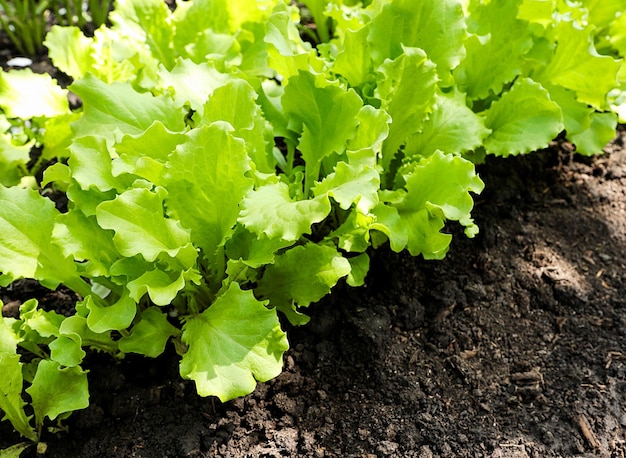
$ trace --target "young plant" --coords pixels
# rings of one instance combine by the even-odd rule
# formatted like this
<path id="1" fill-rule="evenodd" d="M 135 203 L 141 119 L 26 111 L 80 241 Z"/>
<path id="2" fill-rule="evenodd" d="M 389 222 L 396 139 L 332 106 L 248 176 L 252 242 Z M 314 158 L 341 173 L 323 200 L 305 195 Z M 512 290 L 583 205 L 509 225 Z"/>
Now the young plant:
<path id="1" fill-rule="evenodd" d="M 180 3 L 173 13 L 161 0 L 118 0 L 110 17 L 112 26 L 85 37 L 77 27 L 54 27 L 45 41 L 53 63 L 75 80 L 69 89 L 82 100 L 82 108 L 70 114 L 66 105 L 48 113 L 18 111 L 30 89 L 12 91 L 29 73 L 4 74 L 6 85 L 0 88 L 0 105 L 10 118 L 42 116 L 67 127 L 60 142 L 43 136 L 42 145 L 62 160 L 45 171 L 41 188 L 65 191 L 69 206 L 61 212 L 42 192 L 17 186 L 0 186 L 0 285 L 30 277 L 53 289 L 62 283 L 81 297 L 71 317 L 40 309 L 33 300 L 22 305 L 19 317 L 0 321 L 0 359 L 10 375 L 0 387 L 0 409 L 25 438 L 40 440 L 46 418 L 57 419 L 88 404 L 87 375 L 82 365 L 86 350 L 97 349 L 121 358 L 129 352 L 157 358 L 170 342 L 180 355 L 180 375 L 195 382 L 198 394 L 226 400 L 252 392 L 256 383 L 279 375 L 288 342 L 278 320 L 280 312 L 294 324 L 307 323 L 306 308 L 324 297 L 341 280 L 352 286 L 363 285 L 369 266 L 369 250 L 383 246 L 432 259 L 444 258 L 452 237 L 444 230 L 449 221 L 461 223 L 470 238 L 479 231 L 471 219 L 472 195 L 484 189 L 469 157 L 521 154 L 544 146 L 564 129 L 585 155 L 597 152 L 613 136 L 617 106 L 607 93 L 619 89 L 620 61 L 594 51 L 594 26 L 572 23 L 570 9 L 592 16 L 593 10 L 560 2 L 423 0 L 418 8 L 409 0 L 374 0 L 366 6 L 339 0 L 309 3 L 314 15 L 325 17 L 329 33 L 314 47 L 299 36 L 298 9 L 284 0 L 198 0 Z M 24 389 L 33 401 L 34 424 L 25 412 Z"/>

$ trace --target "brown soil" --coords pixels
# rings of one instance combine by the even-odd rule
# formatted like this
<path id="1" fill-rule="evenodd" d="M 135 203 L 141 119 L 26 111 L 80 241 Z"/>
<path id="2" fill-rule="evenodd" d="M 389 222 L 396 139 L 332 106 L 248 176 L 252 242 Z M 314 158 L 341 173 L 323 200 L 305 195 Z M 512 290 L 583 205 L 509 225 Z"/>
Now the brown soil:
<path id="1" fill-rule="evenodd" d="M 131 358 L 117 364 L 104 355 L 91 355 L 85 366 L 90 370 L 91 406 L 64 422 L 68 430 L 44 435 L 49 457 L 327 457 L 566 457 L 583 456 L 624 457 L 626 452 L 626 284 L 624 280 L 626 245 L 626 136 L 623 131 L 607 154 L 590 160 L 573 155 L 564 143 L 555 143 L 550 149 L 521 158 L 491 159 L 478 169 L 487 185 L 474 213 L 482 233 L 471 241 L 457 231 L 449 255 L 444 261 L 430 262 L 381 250 L 373 255 L 373 266 L 365 288 L 341 287 L 323 303 L 311 307 L 312 321 L 307 327 L 288 330 L 292 349 L 285 355 L 285 373 L 245 398 L 223 404 L 215 399 L 197 397 L 193 385 L 178 378 L 176 357 L 169 353 L 155 361 Z M 36 295 L 49 303 L 68 304 L 64 293 L 50 294 L 27 282 L 0 294 L 5 303 Z M 0 430 L 1 446 L 20 440 L 5 421 Z M 37 456 L 33 449 L 24 455 Z"/>

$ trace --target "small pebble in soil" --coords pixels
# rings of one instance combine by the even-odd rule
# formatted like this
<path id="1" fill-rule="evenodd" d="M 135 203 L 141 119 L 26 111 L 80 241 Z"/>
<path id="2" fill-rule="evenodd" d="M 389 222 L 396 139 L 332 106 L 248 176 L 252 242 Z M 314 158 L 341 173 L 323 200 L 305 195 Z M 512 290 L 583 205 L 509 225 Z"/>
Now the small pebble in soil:
<path id="1" fill-rule="evenodd" d="M 24 57 L 15 57 L 13 58 L 8 60 L 7 62 L 7 66 L 12 67 L 16 67 L 20 68 L 32 66 L 33 62 L 31 59 Z"/>

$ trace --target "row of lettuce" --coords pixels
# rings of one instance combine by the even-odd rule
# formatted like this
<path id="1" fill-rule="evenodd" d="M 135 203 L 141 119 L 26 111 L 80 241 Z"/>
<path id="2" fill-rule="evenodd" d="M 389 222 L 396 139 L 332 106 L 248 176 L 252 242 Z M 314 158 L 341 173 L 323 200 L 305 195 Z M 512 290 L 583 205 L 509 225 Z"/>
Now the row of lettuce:
<path id="1" fill-rule="evenodd" d="M 471 238 L 478 230 L 471 218 L 473 195 L 484 188 L 474 166 L 487 155 L 509 156 L 544 148 L 563 131 L 581 154 L 597 154 L 614 137 L 617 121 L 626 119 L 626 68 L 620 56 L 626 54 L 626 0 L 573 2 L 562 0 L 371 0 L 311 0 L 298 7 L 285 0 L 198 0 L 179 2 L 174 12 L 161 0 L 118 0 L 109 16 L 112 26 L 98 28 L 90 38 L 75 27 L 53 27 L 45 41 L 53 65 L 75 81 L 66 90 L 50 77 L 23 69 L 0 73 L 0 286 L 29 277 L 52 289 L 63 284 L 81 297 L 71 317 L 41 309 L 34 299 L 21 305 L 19 317 L 0 319 L 0 363 L 8 375 L 0 380 L 0 408 L 22 436 L 38 442 L 47 417 L 52 420 L 89 405 L 87 373 L 81 366 L 88 349 L 104 351 L 121 358 L 129 352 L 157 358 L 170 342 L 181 356 L 180 375 L 195 382 L 199 394 L 227 400 L 252 392 L 256 383 L 279 375 L 288 341 L 279 321 L 279 311 L 295 325 L 308 322 L 302 309 L 322 299 L 340 281 L 363 286 L 369 266 L 368 249 L 383 246 L 432 259 L 444 258 L 452 237 L 443 229 L 448 221 L 459 222 Z M 60 211 L 48 197 L 51 190 L 66 193 L 68 206 Z M 69 108 L 68 91 L 79 97 L 81 108 Z"/>

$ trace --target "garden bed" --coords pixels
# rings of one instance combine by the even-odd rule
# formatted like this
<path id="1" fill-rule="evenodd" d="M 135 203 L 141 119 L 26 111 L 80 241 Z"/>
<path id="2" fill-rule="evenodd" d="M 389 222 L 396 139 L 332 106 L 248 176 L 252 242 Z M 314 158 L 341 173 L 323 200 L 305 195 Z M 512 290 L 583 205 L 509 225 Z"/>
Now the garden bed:
<path id="1" fill-rule="evenodd" d="M 225 404 L 196 395 L 192 382 L 181 381 L 173 351 L 155 361 L 131 357 L 117 365 L 109 356 L 92 355 L 84 366 L 90 370 L 91 406 L 63 423 L 68 429 L 44 436 L 49 457 L 102 457 L 307 456 L 524 457 L 591 456 L 622 457 L 626 449 L 626 307 L 624 275 L 626 248 L 626 153 L 623 131 L 606 155 L 587 160 L 571 154 L 566 143 L 555 143 L 550 149 L 519 158 L 491 159 L 478 170 L 487 185 L 474 213 L 482 233 L 471 241 L 458 234 L 445 261 L 428 261 L 383 251 L 375 254 L 365 288 L 340 288 L 327 299 L 311 308 L 314 317 L 309 325 L 288 331 L 292 349 L 286 355 L 284 373 L 275 380 L 259 385 L 252 395 Z M 62 291 L 51 294 L 26 282 L 1 294 L 6 305 L 38 294 L 43 304 L 66 307 L 71 299 Z M 20 440 L 4 422 L 1 435 L 4 445 Z"/>
<path id="2" fill-rule="evenodd" d="M 253 263 L 245 268 L 250 277 L 223 277 L 237 287 L 228 289 L 227 293 L 244 294 L 251 302 L 255 294 L 264 301 L 270 288 L 258 287 L 259 279 L 273 278 L 267 272 L 275 266 L 274 256 L 282 256 L 318 242 L 326 245 L 316 248 L 320 254 L 331 245 L 336 256 L 355 271 L 348 278 L 344 272 L 332 281 L 343 278 L 328 296 L 305 310 L 309 295 L 299 292 L 309 284 L 287 295 L 287 304 L 296 304 L 312 318 L 308 325 L 294 328 L 281 313 L 282 327 L 287 333 L 290 348 L 284 356 L 284 372 L 276 378 L 258 385 L 252 394 L 229 402 L 220 402 L 217 397 L 197 395 L 196 383 L 202 384 L 202 371 L 192 372 L 189 363 L 181 378 L 181 357 L 175 350 L 189 355 L 190 338 L 182 337 L 176 330 L 166 336 L 167 346 L 164 353 L 154 359 L 134 355 L 137 348 L 127 342 L 125 348 L 116 346 L 136 330 L 137 325 L 106 325 L 96 332 L 113 330 L 114 350 L 120 358 L 90 350 L 81 364 L 66 358 L 59 373 L 69 367 L 84 376 L 82 369 L 88 371 L 89 391 L 89 407 L 77 410 L 71 416 L 51 422 L 46 418 L 39 445 L 32 445 L 20 456 L 73 457 L 243 457 L 385 457 L 553 457 L 596 456 L 622 458 L 626 455 L 626 306 L 624 273 L 626 258 L 626 129 L 620 126 L 615 140 L 605 148 L 605 154 L 591 157 L 578 155 L 563 134 L 546 149 L 521 156 L 513 156 L 546 144 L 563 126 L 560 120 L 562 115 L 571 121 L 574 115 L 588 121 L 591 134 L 569 132 L 567 137 L 579 143 L 579 150 L 586 155 L 592 154 L 611 137 L 616 115 L 587 108 L 590 99 L 584 99 L 582 105 L 563 97 L 570 89 L 572 94 L 586 91 L 570 81 L 555 93 L 563 106 L 553 103 L 545 89 L 529 77 L 538 74 L 531 71 L 528 75 L 503 83 L 499 101 L 490 100 L 490 109 L 475 102 L 473 108 L 446 92 L 437 92 L 437 109 L 463 109 L 454 116 L 468 122 L 464 134 L 455 139 L 458 144 L 448 145 L 454 155 L 430 152 L 420 159 L 417 152 L 415 169 L 405 168 L 404 187 L 414 189 L 422 178 L 411 175 L 423 164 L 435 164 L 431 170 L 440 174 L 437 179 L 452 169 L 438 169 L 439 161 L 462 160 L 456 153 L 465 152 L 478 161 L 482 151 L 489 153 L 486 162 L 477 166 L 477 171 L 485 184 L 485 190 L 478 196 L 474 194 L 476 206 L 471 214 L 481 231 L 473 240 L 466 237 L 460 224 L 449 222 L 443 232 L 453 234 L 453 243 L 444 261 L 429 261 L 407 254 L 411 248 L 431 258 L 439 256 L 443 251 L 421 251 L 427 244 L 402 245 L 393 225 L 393 220 L 383 218 L 390 212 L 411 211 L 420 209 L 400 205 L 398 200 L 404 189 L 393 197 L 388 186 L 402 182 L 390 179 L 395 165 L 390 156 L 373 151 L 381 146 L 372 145 L 373 160 L 377 167 L 371 167 L 376 183 L 370 197 L 374 203 L 385 200 L 377 212 L 366 204 L 358 215 L 380 220 L 378 225 L 367 226 L 363 241 L 373 245 L 384 243 L 378 250 L 368 249 L 372 265 L 363 287 L 351 288 L 345 283 L 358 284 L 362 278 L 357 274 L 364 265 L 356 260 L 359 249 L 350 250 L 350 242 L 360 240 L 357 232 L 343 239 L 342 247 L 335 247 L 335 239 L 322 230 L 316 232 L 322 224 L 316 220 L 307 221 L 305 230 L 294 237 L 282 235 L 290 245 L 273 251 L 271 259 L 259 266 Z M 19 318 L 21 305 L 29 299 L 36 298 L 41 309 L 68 316 L 76 314 L 76 302 L 82 298 L 63 286 L 52 292 L 32 280 L 19 280 L 0 290 L 4 317 Z M 140 98 L 129 85 L 112 87 L 90 76 L 78 81 L 74 87 L 78 94 L 68 94 L 72 107 L 77 109 L 81 92 L 87 96 L 87 106 L 96 106 L 122 94 Z M 319 96 L 333 96 L 331 108 L 320 116 L 324 121 L 337 110 L 340 91 L 342 99 L 366 103 L 354 92 L 341 92 L 336 86 L 318 87 L 314 85 L 313 73 L 300 71 L 288 84 L 311 90 L 311 105 L 318 103 Z M 263 201 L 250 199 L 251 192 L 245 195 L 246 202 L 233 201 L 238 228 L 258 232 L 253 238 L 271 237 L 267 228 L 259 227 L 263 218 L 253 218 L 255 204 Z M 298 129 L 316 124 L 317 118 L 305 122 L 292 133 L 290 151 L 280 134 L 276 144 L 288 161 L 281 166 L 291 174 L 302 161 L 302 150 L 294 151 L 304 143 Z M 341 184 L 330 181 L 330 190 L 320 196 L 334 206 L 332 218 L 341 213 L 338 208 L 355 210 L 364 194 L 341 197 Z M 181 328 L 200 314 L 183 307 L 183 318 L 178 313 L 177 305 L 163 299 L 159 315 L 163 322 L 169 320 Z M 40 56 L 30 67 L 35 73 L 48 73 L 65 87 L 73 79 L 53 67 L 47 56 Z M 378 56 L 380 66 L 374 75 L 379 86 L 376 93 L 384 103 L 387 96 L 397 97 L 381 76 L 392 69 Z M 25 440 L 14 431 L 9 421 L 0 422 L 0 450 Z M 528 122 L 531 128 L 513 129 L 518 135 L 517 142 L 509 142 L 507 123 L 497 120 L 510 114 L 513 122 Z M 7 70 L 7 60 L 17 55 L 4 36 L 0 37 L 0 64 Z M 300 94 L 295 90 L 281 98 L 283 105 L 290 104 L 291 115 L 298 115 Z M 448 184 L 460 187 L 459 194 L 479 192 L 478 182 L 465 177 L 467 182 L 463 185 L 453 179 Z M 443 212 L 442 208 L 456 200 L 439 202 L 439 208 L 424 196 L 424 204 L 430 219 Z M 191 138 L 195 141 L 203 135 L 216 135 L 225 121 L 219 127 L 206 128 L 198 135 L 200 127 L 193 126 Z M 288 62 L 304 55 L 281 54 L 275 42 L 270 49 L 274 57 Z M 419 51 L 406 51 L 406 55 L 394 58 L 396 63 L 411 59 L 412 65 L 419 65 Z M 617 63 L 591 53 L 595 63 L 584 68 L 595 68 L 603 62 L 617 72 Z M 551 71 L 543 75 L 544 79 L 556 78 L 560 73 L 557 64 L 567 66 L 566 62 L 553 58 Z M 345 56 L 333 62 L 335 71 L 351 73 Z M 61 189 L 50 195 L 64 212 L 68 208 Z M 378 189 L 379 172 L 385 168 L 381 165 L 389 166 L 392 171 L 386 178 L 389 182 Z M 421 82 L 435 93 L 435 70 L 429 66 L 432 78 Z M 180 165 L 188 140 L 173 149 Z M 323 33 L 307 22 L 310 34 L 307 39 L 315 41 L 315 33 L 323 41 Z M 403 109 L 389 105 L 390 112 L 401 122 L 405 113 Z M 313 173 L 301 183 L 306 194 L 310 182 L 323 178 Z M 201 108 L 206 100 L 191 91 L 187 96 Z M 349 147 L 357 130 L 343 138 L 339 149 Z M 181 132 L 194 123 L 191 110 L 184 124 L 175 129 Z M 33 421 L 38 422 L 51 412 L 53 417 L 66 410 L 40 412 Z M 249 88 L 243 80 L 236 80 L 227 90 Z M 474 229 L 469 218 L 460 217 L 461 224 L 469 224 L 465 232 L 470 236 Z M 481 126 L 488 120 L 489 128 L 475 133 L 471 119 Z M 34 357 L 21 350 L 16 360 L 29 361 Z M 270 296 L 270 306 L 280 306 L 281 295 Z M 56 35 L 57 59 L 62 56 L 60 35 Z M 367 84 L 355 76 L 359 92 L 367 89 Z M 27 404 L 33 391 L 34 382 L 23 394 Z M 41 336 L 37 345 L 52 347 L 53 343 Z M 456 56 L 451 50 L 451 61 L 443 60 L 443 74 Z M 359 185 L 370 185 L 372 181 L 364 180 L 371 175 L 362 175 Z M 358 127 L 365 133 L 368 125 L 363 117 Z M 103 218 L 97 230 L 111 229 Z M 556 35 L 568 32 L 569 26 L 553 30 Z M 488 8 L 480 14 L 487 18 L 496 13 Z M 367 111 L 357 112 L 364 116 L 373 113 L 372 105 L 367 105 Z M 280 170 L 280 164 L 270 163 L 267 170 Z M 219 245 L 235 239 L 234 233 L 225 237 Z M 288 199 L 305 202 L 306 198 L 287 195 Z M 197 350 L 198 359 L 214 360 Z M 121 118 L 121 125 L 131 125 L 135 118 L 129 116 L 129 123 Z M 180 184 L 170 176 L 164 185 Z M 222 398 L 232 397 L 234 391 L 222 392 Z M 391 239 L 391 246 L 402 254 L 393 253 L 385 237 Z M 176 168 L 176 161 L 166 164 L 170 171 Z M 418 123 L 406 123 L 420 133 Z M 556 40 L 564 49 L 569 40 Z M 120 106 L 125 108 L 125 97 L 119 96 Z M 226 366 L 237 366 L 240 361 L 231 360 Z M 165 24 L 169 8 L 161 12 Z M 33 406 L 28 405 L 25 414 L 33 414 Z M 521 27 L 523 23 L 511 16 L 512 22 Z M 404 132 L 396 129 L 393 135 L 400 138 Z M 193 253 L 204 252 L 202 247 L 193 247 Z M 395 153 L 401 142 L 388 148 Z M 82 117 L 86 126 L 92 113 Z M 494 56 L 487 45 L 484 55 Z M 221 183 L 212 190 L 229 188 Z M 97 129 L 96 136 L 111 129 Z M 437 49 L 436 43 L 430 43 L 435 56 Z M 15 278 L 26 277 L 18 269 Z M 215 310 L 216 298 L 207 310 Z M 197 208 L 214 201 L 209 198 Z M 152 27 L 153 23 L 145 20 L 143 25 Z M 35 176 L 41 182 L 41 169 Z M 26 432 L 32 427 L 26 419 Z M 35 148 L 31 153 L 40 153 L 41 148 Z M 437 182 L 434 178 L 430 184 L 436 188 Z M 126 291 L 123 281 L 118 289 Z M 499 40 L 509 43 L 506 35 Z M 463 169 L 455 170 L 461 178 Z M 96 287 L 100 278 L 94 274 Z M 239 331 L 240 320 L 233 328 Z M 568 53 L 560 49 L 557 56 Z M 372 35 L 383 39 L 386 34 Z M 538 121 L 526 114 L 539 116 Z M 154 120 L 146 116 L 148 125 Z M 152 193 L 140 191 L 156 199 Z M 235 221 L 227 229 L 234 230 Z M 147 126 L 138 126 L 143 133 Z M 172 10 L 176 3 L 168 2 Z M 480 99 L 476 92 L 474 102 Z M 90 254 L 98 257 L 97 250 Z M 383 164 L 377 162 L 383 156 Z"/>

